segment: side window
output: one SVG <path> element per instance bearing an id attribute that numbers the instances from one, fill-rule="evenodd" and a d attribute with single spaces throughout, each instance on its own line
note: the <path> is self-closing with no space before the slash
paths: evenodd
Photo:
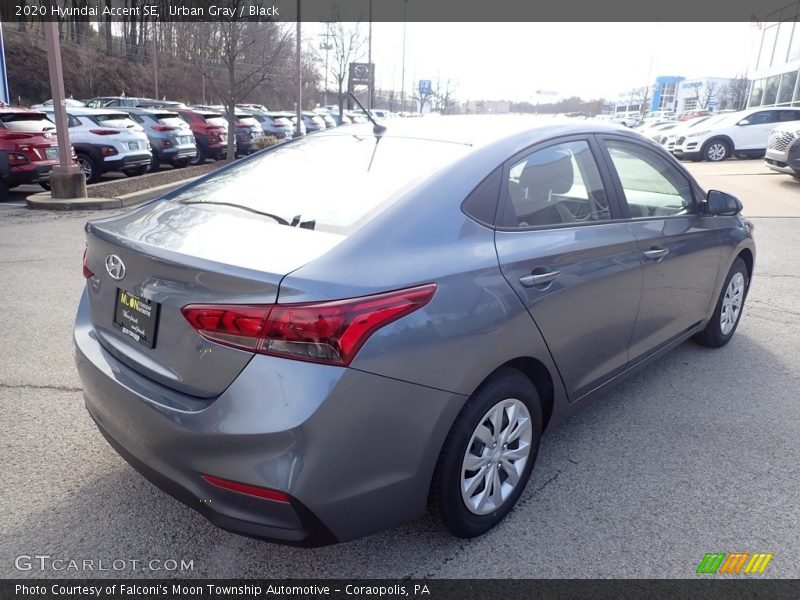
<path id="1" fill-rule="evenodd" d="M 136 123 L 140 124 L 144 123 L 144 118 L 141 116 L 135 113 L 129 113 L 130 118 L 132 118 Z"/>
<path id="2" fill-rule="evenodd" d="M 693 197 L 689 180 L 670 162 L 649 149 L 631 143 L 613 140 L 607 140 L 606 146 L 621 183 L 631 218 L 644 218 L 686 214 L 692 212 L 694 207 Z"/>
<path id="3" fill-rule="evenodd" d="M 775 114 L 776 111 L 761 111 L 751 115 L 739 122 L 742 125 L 759 125 L 772 123 L 776 121 Z"/>
<path id="4" fill-rule="evenodd" d="M 778 121 L 783 122 L 800 120 L 800 111 L 792 110 L 779 110 L 778 113 Z"/>
<path id="5" fill-rule="evenodd" d="M 500 227 L 519 228 L 611 220 L 606 192 L 588 142 L 582 140 L 561 143 L 535 151 L 513 164 L 508 172 L 506 190 L 502 199 L 503 207 L 497 223 Z"/>
<path id="6" fill-rule="evenodd" d="M 76 117 L 69 115 L 68 116 L 68 128 L 77 127 L 81 125 L 82 124 L 80 120 Z M 53 120 L 55 119 L 54 117 Z"/>
<path id="7" fill-rule="evenodd" d="M 191 123 L 191 118 L 189 115 L 181 113 L 179 113 L 179 117 L 183 120 L 188 124 Z"/>

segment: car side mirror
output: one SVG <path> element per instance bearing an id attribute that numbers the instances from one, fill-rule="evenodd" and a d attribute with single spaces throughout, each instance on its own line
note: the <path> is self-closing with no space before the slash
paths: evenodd
<path id="1" fill-rule="evenodd" d="M 749 124 L 749 120 L 748 119 L 744 119 L 735 124 L 738 126 L 744 126 Z"/>
<path id="2" fill-rule="evenodd" d="M 730 216 L 739 214 L 742 210 L 743 206 L 740 200 L 734 196 L 724 192 L 716 190 L 710 190 L 707 194 L 706 198 L 707 204 L 707 211 L 709 215 Z"/>

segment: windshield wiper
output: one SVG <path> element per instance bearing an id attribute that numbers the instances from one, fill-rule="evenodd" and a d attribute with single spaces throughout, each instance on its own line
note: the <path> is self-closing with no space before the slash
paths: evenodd
<path id="1" fill-rule="evenodd" d="M 199 201 L 183 201 L 180 203 L 187 205 L 215 205 L 226 206 L 236 208 L 273 219 L 279 224 L 288 226 L 291 224 L 280 216 L 247 207 L 239 204 L 217 201 Z"/>

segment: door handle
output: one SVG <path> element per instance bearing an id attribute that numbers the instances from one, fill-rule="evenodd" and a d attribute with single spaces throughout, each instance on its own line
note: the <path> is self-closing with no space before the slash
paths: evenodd
<path id="1" fill-rule="evenodd" d="M 654 248 L 644 252 L 645 259 L 654 260 L 659 260 L 668 254 L 669 250 L 665 248 Z"/>
<path id="2" fill-rule="evenodd" d="M 534 287 L 549 284 L 560 276 L 560 271 L 554 271 L 538 274 L 532 274 L 520 277 L 520 282 L 523 287 Z"/>

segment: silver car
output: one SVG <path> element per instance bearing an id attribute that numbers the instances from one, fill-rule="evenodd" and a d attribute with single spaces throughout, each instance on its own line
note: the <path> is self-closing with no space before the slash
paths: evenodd
<path id="1" fill-rule="evenodd" d="M 152 148 L 152 157 L 151 170 L 157 170 L 162 163 L 170 164 L 176 167 L 183 167 L 196 160 L 197 150 L 194 134 L 186 122 L 176 113 L 164 109 L 124 108 L 123 110 L 136 122 L 143 127 Z"/>
<path id="2" fill-rule="evenodd" d="M 765 156 L 765 165 L 772 170 L 791 175 L 796 178 L 800 179 L 800 136 L 800 125 L 795 122 L 787 122 L 774 128 L 769 136 Z"/>
<path id="3" fill-rule="evenodd" d="M 125 214 L 89 221 L 83 270 L 86 282 L 75 325 L 75 353 L 88 411 L 112 446 L 147 478 L 227 530 L 286 543 L 311 545 L 350 540 L 417 518 L 427 510 L 452 534 L 468 538 L 487 532 L 513 508 L 531 475 L 542 434 L 614 383 L 690 337 L 709 347 L 724 346 L 735 333 L 753 273 L 755 246 L 738 200 L 720 191 L 705 192 L 675 159 L 643 136 L 588 121 L 544 125 L 515 118 L 445 117 L 436 120 L 398 120 L 386 126 L 355 125 L 280 144 L 219 170 Z"/>

